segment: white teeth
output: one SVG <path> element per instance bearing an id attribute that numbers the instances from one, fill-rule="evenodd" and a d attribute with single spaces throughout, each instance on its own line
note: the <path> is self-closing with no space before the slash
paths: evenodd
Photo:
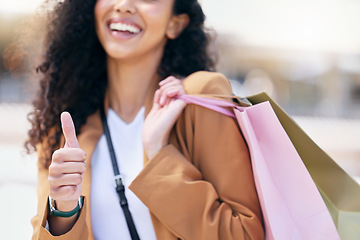
<path id="1" fill-rule="evenodd" d="M 141 30 L 133 26 L 121 23 L 111 23 L 110 26 L 109 26 L 111 30 L 122 31 L 127 31 L 134 34 L 141 32 L 139 31 Z"/>

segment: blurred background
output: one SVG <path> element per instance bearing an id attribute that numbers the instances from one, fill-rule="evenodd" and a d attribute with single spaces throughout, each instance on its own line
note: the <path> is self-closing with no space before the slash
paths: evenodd
<path id="1" fill-rule="evenodd" d="M 319 146 L 323 149 L 346 171 L 357 181 L 360 182 L 360 78 L 360 0 L 248 0 L 201 0 L 202 5 L 207 18 L 207 26 L 217 31 L 212 49 L 217 53 L 219 71 L 225 74 L 230 80 L 237 95 L 245 96 L 264 91 L 268 92 L 298 123 Z M 17 72 L 9 73 L 7 64 L 0 58 L 0 159 L 1 163 L 0 174 L 0 196 L 1 200 L 0 239 L 29 239 L 32 232 L 30 221 L 36 210 L 36 156 L 24 154 L 23 144 L 29 126 L 26 116 L 30 109 L 31 98 L 34 93 L 31 82 L 24 74 Z M 0 0 L 0 55 L 3 55 L 4 49 L 16 39 L 22 27 L 36 11 L 41 0 Z"/>

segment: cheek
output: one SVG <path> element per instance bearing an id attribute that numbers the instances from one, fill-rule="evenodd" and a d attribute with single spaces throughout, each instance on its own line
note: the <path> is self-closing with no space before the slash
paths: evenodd
<path id="1" fill-rule="evenodd" d="M 167 10 L 169 9 L 162 8 L 152 7 L 148 7 L 144 9 L 143 8 L 143 13 L 146 15 L 148 20 L 147 21 L 148 24 L 153 26 L 153 28 L 156 28 L 163 31 L 166 31 L 165 27 L 166 28 L 168 25 L 169 21 L 171 17 L 171 13 Z"/>
<path id="2" fill-rule="evenodd" d="M 95 22 L 95 26 L 98 37 L 101 39 L 101 33 L 102 19 L 104 19 L 104 17 L 109 8 L 110 2 L 109 0 L 98 0 L 95 5 L 94 12 Z"/>
<path id="3" fill-rule="evenodd" d="M 101 1 L 97 1 L 96 5 L 95 6 L 94 11 L 95 21 L 97 22 L 100 17 L 101 13 Z"/>
<path id="4" fill-rule="evenodd" d="M 109 9 L 111 6 L 111 1 L 109 0 L 98 0 L 95 5 L 94 12 L 96 22 L 97 21 L 101 20 L 105 14 Z"/>

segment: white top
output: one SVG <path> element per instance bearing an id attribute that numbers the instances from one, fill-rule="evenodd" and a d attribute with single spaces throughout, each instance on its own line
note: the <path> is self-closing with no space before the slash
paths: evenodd
<path id="1" fill-rule="evenodd" d="M 141 240 L 151 240 L 156 238 L 148 208 L 144 205 L 128 187 L 138 174 L 143 168 L 143 149 L 141 135 L 144 120 L 145 108 L 143 107 L 132 122 L 128 124 L 123 121 L 112 109 L 108 110 L 107 120 L 118 163 L 120 173 L 123 177 L 123 183 L 125 186 L 125 192 L 133 219 Z M 114 175 L 107 143 L 104 135 L 102 135 L 94 151 L 91 161 L 91 214 L 93 233 L 96 240 L 131 240 L 123 211 L 120 206 L 118 196 L 114 186 Z"/>

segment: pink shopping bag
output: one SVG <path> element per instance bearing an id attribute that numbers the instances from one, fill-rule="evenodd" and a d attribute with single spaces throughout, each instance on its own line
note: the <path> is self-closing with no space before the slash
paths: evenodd
<path id="1" fill-rule="evenodd" d="M 298 240 L 302 239 L 309 240 L 319 240 L 340 239 L 330 214 L 317 188 L 291 141 L 280 123 L 269 102 L 265 102 L 249 107 L 242 107 L 230 102 L 214 99 L 188 95 L 183 95 L 178 97 L 188 103 L 196 104 L 236 118 L 240 128 L 248 145 L 251 159 L 255 183 L 261 206 L 264 219 L 266 240 Z M 232 108 L 231 110 L 224 107 Z"/>

